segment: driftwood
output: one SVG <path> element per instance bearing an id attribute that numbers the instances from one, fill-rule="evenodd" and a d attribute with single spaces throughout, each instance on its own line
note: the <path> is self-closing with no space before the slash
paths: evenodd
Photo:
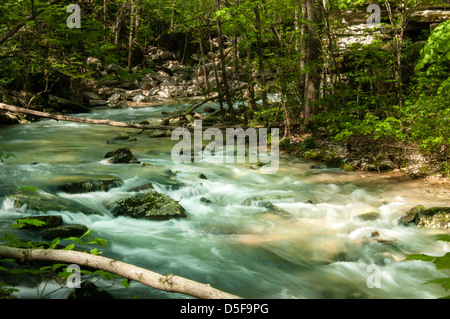
<path id="1" fill-rule="evenodd" d="M 60 121 L 65 121 L 81 123 L 90 124 L 107 125 L 117 127 L 138 129 L 145 130 L 166 129 L 170 130 L 175 128 L 171 126 L 154 126 L 138 124 L 120 122 L 108 120 L 96 120 L 62 115 L 58 115 L 49 113 L 32 110 L 28 109 L 0 103 L 0 110 L 10 111 L 10 112 L 27 114 L 32 115 L 39 117 L 48 118 Z"/>
<path id="2" fill-rule="evenodd" d="M 240 299 L 240 297 L 230 294 L 214 288 L 208 284 L 204 284 L 181 277 L 170 274 L 165 276 L 140 267 L 97 255 L 81 252 L 69 250 L 47 249 L 24 249 L 5 246 L 0 246 L 0 258 L 10 258 L 18 260 L 21 262 L 36 261 L 48 261 L 52 262 L 76 264 L 80 266 L 85 266 L 105 271 L 116 274 L 124 278 L 135 281 L 156 289 L 168 292 L 186 294 L 201 299 Z"/>
<path id="3" fill-rule="evenodd" d="M 217 99 L 217 97 L 211 97 L 194 104 L 190 106 L 189 107 L 188 109 L 184 110 L 172 115 L 169 117 L 162 120 L 162 124 L 163 123 L 169 120 L 185 116 L 189 114 L 190 114 L 203 105 L 207 103 Z"/>

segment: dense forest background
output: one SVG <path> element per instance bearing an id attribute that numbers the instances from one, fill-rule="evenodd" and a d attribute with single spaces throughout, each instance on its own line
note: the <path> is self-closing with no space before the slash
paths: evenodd
<path id="1" fill-rule="evenodd" d="M 174 91 L 167 96 L 172 98 L 215 97 L 220 107 L 218 121 L 227 124 L 283 128 L 282 145 L 285 149 L 314 160 L 346 159 L 336 164 L 350 170 L 357 168 L 376 170 L 399 168 L 409 166 L 413 158 L 423 158 L 414 173 L 431 172 L 446 176 L 450 175 L 450 104 L 448 98 L 450 86 L 450 26 L 448 1 L 422 0 L 377 1 L 317 0 L 117 0 L 63 1 L 3 0 L 0 10 L 0 101 L 6 104 L 40 110 L 59 112 L 52 104 L 52 96 L 58 96 L 81 104 L 86 103 L 83 92 L 115 87 L 142 91 L 151 96 L 156 81 L 179 87 L 178 94 Z M 376 11 L 367 10 L 371 3 L 380 7 L 380 24 L 370 27 L 370 15 L 376 19 Z M 79 4 L 79 25 L 75 24 L 77 11 L 67 10 L 68 5 Z M 2 123 L 8 122 L 14 116 L 2 113 Z"/>

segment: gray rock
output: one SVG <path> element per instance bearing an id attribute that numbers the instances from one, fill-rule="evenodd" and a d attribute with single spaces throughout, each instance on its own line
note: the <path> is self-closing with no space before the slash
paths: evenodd
<path id="1" fill-rule="evenodd" d="M 72 182 L 68 182 L 60 185 L 59 189 L 67 193 L 76 194 L 93 192 L 100 191 L 109 191 L 110 189 L 120 187 L 125 183 L 120 178 L 112 177 L 104 176 L 106 177 L 99 177 L 92 179 L 80 178 L 81 180 L 76 181 Z"/>
<path id="2" fill-rule="evenodd" d="M 417 227 L 421 228 L 444 229 L 450 229 L 450 207 L 433 207 L 419 212 L 417 218 Z"/>
<path id="3" fill-rule="evenodd" d="M 450 207 L 438 207 L 426 208 L 422 205 L 418 205 L 407 212 L 401 216 L 399 220 L 399 224 L 408 225 L 414 223 L 417 227 L 421 228 L 444 229 L 450 229 Z"/>
<path id="4" fill-rule="evenodd" d="M 174 218 L 187 218 L 186 213 L 184 208 L 177 202 L 166 195 L 154 191 L 150 191 L 145 193 L 140 193 L 125 199 L 117 201 L 115 206 L 112 210 L 113 216 L 125 216 L 138 219 L 153 220 L 161 221 L 162 220 L 166 220 Z"/>
<path id="5" fill-rule="evenodd" d="M 73 224 L 75 225 L 63 225 L 46 229 L 43 230 L 41 234 L 42 238 L 46 240 L 52 240 L 59 237 L 59 238 L 78 237 L 82 236 L 88 229 L 86 226 L 77 224 Z"/>
<path id="6" fill-rule="evenodd" d="M 50 215 L 48 216 L 32 216 L 24 218 L 28 220 L 32 219 L 41 221 L 45 222 L 45 224 L 41 226 L 30 225 L 26 225 L 20 229 L 27 230 L 42 229 L 52 227 L 61 226 L 63 223 L 62 216 L 58 215 Z"/>
<path id="7" fill-rule="evenodd" d="M 77 213 L 92 214 L 101 215 L 101 213 L 83 205 L 75 201 L 50 194 L 41 192 L 29 192 L 12 195 L 7 195 L 6 197 L 14 202 L 14 206 L 18 208 L 26 207 L 26 209 L 38 212 L 46 213 L 47 212 L 66 212 Z"/>
<path id="8" fill-rule="evenodd" d="M 102 288 L 97 286 L 93 283 L 90 281 L 86 280 L 81 283 L 79 288 L 74 289 L 69 295 L 67 299 L 73 300 L 96 299 L 114 299 L 111 294 L 110 294 L 105 290 Z"/>
<path id="9" fill-rule="evenodd" d="M 360 220 L 367 221 L 371 221 L 379 219 L 382 216 L 377 212 L 371 212 L 369 213 L 361 214 L 357 216 Z"/>
<path id="10" fill-rule="evenodd" d="M 139 163 L 132 153 L 128 148 L 122 148 L 124 149 L 119 149 L 105 154 L 105 158 L 109 158 L 112 164 L 118 164 Z"/>
<path id="11" fill-rule="evenodd" d="M 411 223 L 414 223 L 417 216 L 419 212 L 425 209 L 425 207 L 421 205 L 418 205 L 409 210 L 400 217 L 399 223 L 405 225 L 407 225 Z"/>

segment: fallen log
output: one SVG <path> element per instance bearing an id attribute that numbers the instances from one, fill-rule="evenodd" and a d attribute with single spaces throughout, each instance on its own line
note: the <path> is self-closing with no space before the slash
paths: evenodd
<path id="1" fill-rule="evenodd" d="M 156 126 L 128 123 L 114 121 L 108 120 L 98 120 L 82 118 L 63 115 L 54 114 L 33 110 L 28 109 L 0 103 L 0 110 L 10 111 L 10 112 L 26 114 L 33 115 L 39 117 L 48 118 L 53 119 L 59 121 L 65 121 L 81 123 L 88 124 L 107 125 L 116 127 L 129 128 L 144 130 L 165 129 L 172 130 L 177 128 L 170 126 Z"/>
<path id="2" fill-rule="evenodd" d="M 187 109 L 174 114 L 169 117 L 162 120 L 162 123 L 169 120 L 185 116 L 194 112 L 194 111 L 202 106 L 207 103 L 217 99 L 217 97 L 211 97 L 189 106 L 189 108 Z"/>
<path id="3" fill-rule="evenodd" d="M 98 269 L 119 275 L 127 279 L 135 281 L 156 289 L 168 292 L 184 294 L 201 299 L 240 299 L 240 297 L 227 293 L 212 287 L 212 286 L 170 274 L 165 276 L 140 267 L 97 255 L 77 251 L 52 249 L 26 249 L 4 246 L 0 246 L 0 258 L 9 258 L 17 260 L 21 262 L 38 261 L 45 261 L 74 264 Z"/>

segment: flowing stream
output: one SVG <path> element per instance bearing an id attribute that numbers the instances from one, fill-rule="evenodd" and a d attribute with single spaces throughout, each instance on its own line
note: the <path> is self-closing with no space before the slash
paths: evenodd
<path id="1" fill-rule="evenodd" d="M 2 192 L 9 187 L 30 186 L 77 201 L 103 213 L 99 215 L 63 212 L 63 219 L 66 224 L 83 224 L 92 230 L 91 236 L 106 239 L 109 245 L 102 250 L 104 256 L 118 259 L 163 274 L 171 273 L 198 281 L 245 298 L 437 298 L 445 295 L 445 291 L 437 284 L 423 284 L 428 280 L 448 276 L 431 263 L 416 261 L 402 261 L 408 253 L 423 253 L 441 256 L 450 250 L 449 243 L 434 240 L 433 236 L 444 231 L 420 229 L 398 225 L 397 220 L 403 212 L 418 204 L 426 206 L 450 206 L 449 190 L 436 188 L 421 181 L 406 180 L 360 172 L 349 173 L 334 169 L 310 169 L 312 163 L 281 154 L 278 174 L 264 175 L 249 164 L 214 164 L 207 160 L 198 164 L 174 164 L 169 153 L 176 142 L 168 138 L 149 138 L 147 131 L 137 136 L 136 141 L 118 141 L 106 143 L 121 133 L 138 131 L 97 125 L 87 125 L 49 120 L 43 120 L 30 124 L 0 128 L 0 144 L 4 151 L 16 154 L 0 166 Z M 151 182 L 155 189 L 178 201 L 187 210 L 188 218 L 180 220 L 148 221 L 112 216 L 107 204 L 130 195 L 130 189 Z M 68 177 L 80 175 L 89 176 L 109 175 L 118 177 L 125 181 L 124 185 L 106 192 L 95 192 L 83 194 L 68 194 L 55 190 L 54 185 Z M 77 115 L 91 118 L 139 122 L 145 119 L 156 124 L 162 111 L 173 111 L 173 105 L 127 109 L 96 109 L 90 114 Z M 110 287 L 108 282 L 98 281 L 98 285 L 105 287 L 117 298 L 187 298 L 183 295 L 166 293 L 132 282 L 128 291 L 118 283 Z M 0 233 L 24 233 L 10 227 L 18 217 L 52 213 L 35 212 L 25 208 L 15 208 L 11 202 L 0 197 Z M 104 158 L 105 153 L 127 146 L 140 161 L 154 165 L 147 167 L 137 164 L 109 164 Z M 16 296 L 23 298 L 36 298 L 36 289 L 24 286 Z M 50 294 L 47 298 L 66 298 L 71 289 L 63 289 Z M 373 220 L 362 220 L 358 215 L 378 211 L 380 218 Z M 51 282 L 45 289 L 49 291 L 60 286 Z M 199 178 L 203 173 L 208 179 Z"/>

